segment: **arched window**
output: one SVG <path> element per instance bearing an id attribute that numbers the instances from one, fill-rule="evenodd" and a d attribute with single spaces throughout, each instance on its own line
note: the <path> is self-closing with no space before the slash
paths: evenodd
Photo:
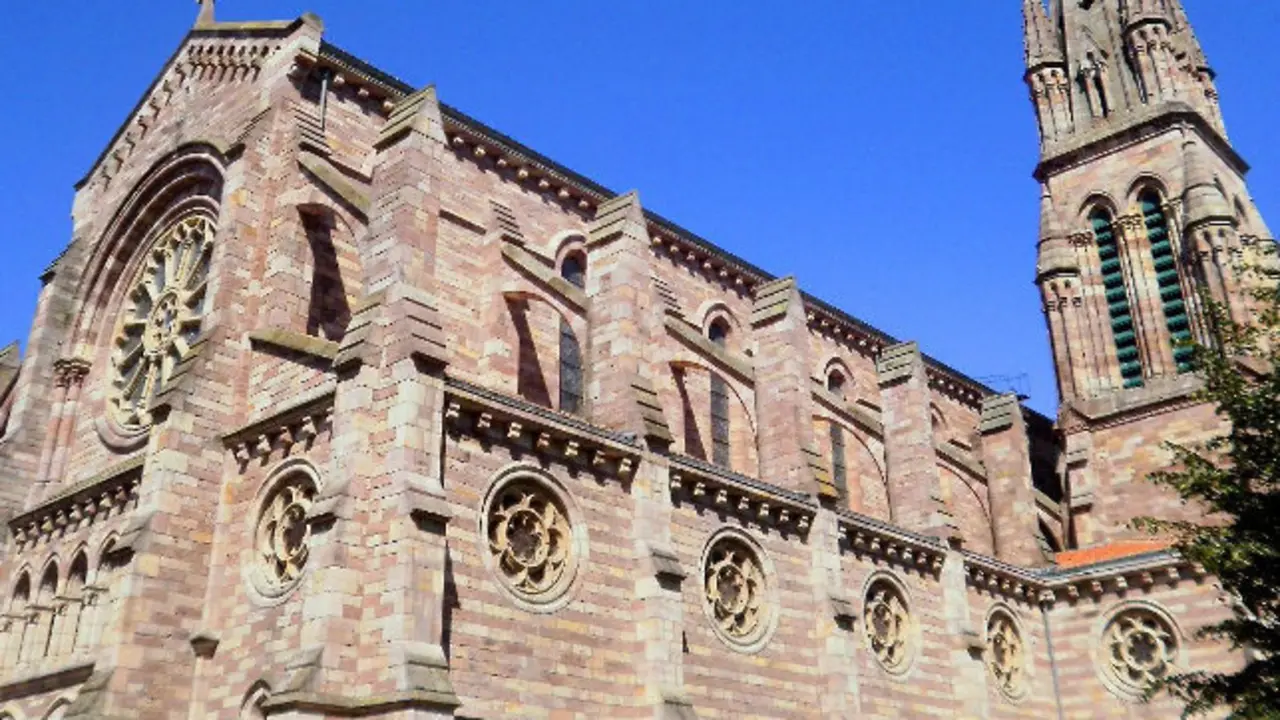
<path id="1" fill-rule="evenodd" d="M 23 658 L 22 649 L 29 630 L 29 624 L 26 619 L 27 608 L 29 604 L 31 595 L 31 578 L 27 572 L 23 572 L 16 583 L 8 608 L 8 614 L 13 620 L 8 630 L 5 634 L 3 662 L 5 668 L 11 669 L 19 664 Z"/>
<path id="2" fill-rule="evenodd" d="M 836 488 L 842 503 L 847 501 L 848 492 L 846 446 L 843 428 L 834 418 L 829 423 L 832 454 L 832 481 Z M 827 380 L 827 390 L 840 399 L 846 399 L 845 393 L 846 383 L 844 375 L 838 370 L 834 370 L 829 373 Z"/>
<path id="3" fill-rule="evenodd" d="M 1168 223 L 1159 194 L 1149 190 L 1141 194 L 1139 200 L 1153 259 L 1157 285 L 1167 326 L 1173 346 L 1173 354 L 1178 372 L 1186 372 L 1192 369 L 1193 347 L 1183 344 L 1191 341 L 1189 322 L 1177 268 L 1177 259 L 1172 247 L 1168 230 Z"/>
<path id="4" fill-rule="evenodd" d="M 559 337 L 559 407 L 562 412 L 577 413 L 581 411 L 584 384 L 583 375 L 583 363 L 581 347 L 567 318 L 561 317 Z M 561 267 L 561 275 L 566 281 L 579 288 L 585 288 L 586 261 L 581 253 L 572 253 L 565 258 Z"/>
<path id="5" fill-rule="evenodd" d="M 1119 252 L 1119 248 L 1111 214 L 1100 207 L 1089 215 L 1101 263 L 1101 269 L 1113 337 L 1116 347 L 1123 382 L 1125 389 L 1143 386 L 1143 373 L 1130 304 Z"/>
<path id="6" fill-rule="evenodd" d="M 46 569 L 41 579 L 36 601 L 40 611 L 44 616 L 42 623 L 41 635 L 37 636 L 38 645 L 33 654 L 40 657 L 49 657 L 53 644 L 54 619 L 53 604 L 57 594 L 58 576 L 58 567 L 56 563 L 50 563 Z"/>
<path id="7" fill-rule="evenodd" d="M 723 467 L 731 467 L 731 455 L 729 408 L 729 393 L 726 380 L 720 374 L 713 371 L 710 375 L 710 391 L 712 446 L 712 459 L 714 463 Z M 708 328 L 708 339 L 714 344 L 722 348 L 726 345 L 729 332 L 728 323 L 721 317 L 712 322 Z"/>
<path id="8" fill-rule="evenodd" d="M 87 611 L 85 603 L 85 589 L 88 573 L 88 559 L 83 551 L 75 556 L 69 569 L 65 595 L 76 603 L 64 613 L 61 619 L 63 625 L 58 634 L 59 654 L 64 655 L 72 654 L 84 645 L 83 628 Z"/>

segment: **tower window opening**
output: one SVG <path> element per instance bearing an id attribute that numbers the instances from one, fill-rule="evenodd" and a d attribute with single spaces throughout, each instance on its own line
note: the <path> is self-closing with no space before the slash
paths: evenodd
<path id="1" fill-rule="evenodd" d="M 1193 369 L 1192 361 L 1194 352 L 1190 344 L 1191 336 L 1187 311 L 1180 283 L 1176 257 L 1169 236 L 1167 219 L 1159 195 L 1152 191 L 1147 191 L 1140 196 L 1139 201 L 1155 270 L 1157 287 L 1172 346 L 1173 355 L 1178 372 L 1187 372 Z"/>
<path id="2" fill-rule="evenodd" d="M 561 411 L 573 414 L 581 413 L 583 397 L 584 376 L 581 346 L 568 320 L 561 316 L 559 338 L 559 407 Z M 561 265 L 561 277 L 579 289 L 585 288 L 586 259 L 581 252 L 575 252 L 565 257 Z"/>
<path id="3" fill-rule="evenodd" d="M 1136 332 L 1129 300 L 1112 217 L 1106 210 L 1098 209 L 1089 215 L 1099 256 L 1113 338 L 1116 348 L 1124 388 L 1134 388 L 1143 386 L 1143 370 L 1139 354 Z"/>
<path id="4" fill-rule="evenodd" d="M 846 455 L 846 447 L 843 427 L 833 419 L 830 423 L 830 438 L 832 450 L 832 480 L 842 501 L 847 500 L 848 490 Z"/>

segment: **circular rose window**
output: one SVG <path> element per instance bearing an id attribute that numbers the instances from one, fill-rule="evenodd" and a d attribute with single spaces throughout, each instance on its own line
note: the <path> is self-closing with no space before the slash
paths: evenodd
<path id="1" fill-rule="evenodd" d="M 1024 646 L 1020 631 L 1012 617 L 1004 611 L 995 611 L 990 617 L 987 625 L 988 667 L 999 691 L 1009 699 L 1016 700 L 1024 696 L 1026 691 L 1026 658 Z"/>
<path id="2" fill-rule="evenodd" d="M 109 397 L 109 407 L 114 421 L 125 431 L 141 430 L 151 424 L 149 406 L 156 393 L 170 377 L 175 367 L 200 333 L 207 306 L 207 285 L 214 232 L 212 219 L 197 214 L 177 222 L 159 236 L 127 288 L 116 330 L 112 361 L 113 377 Z"/>
<path id="3" fill-rule="evenodd" d="M 301 579 L 308 559 L 310 530 L 308 515 L 318 490 L 315 478 L 311 472 L 301 467 L 287 468 L 272 482 L 259 508 L 254 528 L 254 540 L 256 559 L 252 577 L 254 586 L 265 598 L 280 597 L 296 586 Z"/>
<path id="4" fill-rule="evenodd" d="M 1178 635 L 1172 625 L 1165 617 L 1149 608 L 1140 606 L 1126 609 L 1114 615 L 1104 629 L 1100 655 L 1101 671 L 1108 684 L 1118 695 L 1131 699 L 1141 698 L 1152 685 L 1175 672 L 1179 650 Z"/>
<path id="5" fill-rule="evenodd" d="M 490 491 L 482 518 L 482 531 L 487 542 L 490 565 L 504 588 L 525 609 L 547 613 L 561 606 L 568 599 L 567 592 L 575 579 L 585 539 L 577 537 L 578 530 L 572 520 L 567 497 L 540 476 L 517 474 L 501 478 Z"/>
<path id="6" fill-rule="evenodd" d="M 893 582 L 884 577 L 871 583 L 866 594 L 864 608 L 864 630 L 869 648 L 880 665 L 891 674 L 903 674 L 909 669 L 915 653 L 914 624 L 903 591 Z"/>
<path id="7" fill-rule="evenodd" d="M 749 539 L 736 533 L 725 532 L 709 544 L 703 560 L 703 585 L 705 608 L 716 632 L 724 642 L 734 648 L 746 652 L 755 652 L 764 646 L 773 627 L 773 602 L 767 574 L 758 550 Z"/>

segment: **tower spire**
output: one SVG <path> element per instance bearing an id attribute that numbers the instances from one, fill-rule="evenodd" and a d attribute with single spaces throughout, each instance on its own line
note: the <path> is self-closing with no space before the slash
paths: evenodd
<path id="1" fill-rule="evenodd" d="M 1046 63 L 1061 62 L 1063 58 L 1060 39 L 1056 30 L 1048 15 L 1042 0 L 1023 0 L 1023 6 L 1025 59 L 1028 68 L 1033 68 Z"/>
<path id="2" fill-rule="evenodd" d="M 196 0 L 200 8 L 196 21 L 196 27 L 205 27 L 215 24 L 215 0 Z"/>

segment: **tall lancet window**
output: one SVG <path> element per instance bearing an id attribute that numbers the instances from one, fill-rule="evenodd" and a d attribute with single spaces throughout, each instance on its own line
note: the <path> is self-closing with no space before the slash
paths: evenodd
<path id="1" fill-rule="evenodd" d="M 1125 389 L 1143 386 L 1143 374 L 1132 313 L 1112 216 L 1108 211 L 1099 208 L 1089 215 L 1101 263 L 1101 268 L 1112 333 L 1116 347 L 1122 379 Z"/>
<path id="2" fill-rule="evenodd" d="M 832 480 L 842 500 L 847 499 L 848 493 L 848 476 L 846 454 L 846 444 L 842 425 L 833 417 L 829 424 L 832 453 Z M 827 387 L 830 392 L 841 399 L 845 400 L 845 377 L 838 371 L 832 371 L 828 376 Z"/>
<path id="3" fill-rule="evenodd" d="M 1184 343 L 1189 342 L 1191 338 L 1188 316 L 1177 267 L 1177 259 L 1170 240 L 1167 217 L 1159 194 L 1149 190 L 1140 195 L 1139 199 L 1156 274 L 1156 280 L 1165 319 L 1173 347 L 1173 356 L 1179 373 L 1192 370 L 1193 349 Z"/>
<path id="4" fill-rule="evenodd" d="M 559 347 L 559 409 L 564 412 L 577 414 L 581 411 L 583 394 L 583 365 L 581 347 L 567 318 L 561 317 L 560 322 Z M 579 288 L 585 288 L 585 279 L 586 265 L 585 258 L 578 252 L 565 257 L 561 267 L 561 276 L 571 284 Z"/>
<path id="5" fill-rule="evenodd" d="M 730 426 L 729 409 L 729 393 L 726 379 L 713 370 L 710 375 L 710 390 L 712 449 L 712 459 L 715 464 L 726 468 L 731 466 Z M 725 346 L 729 331 L 728 324 L 722 319 L 716 319 L 708 329 L 708 340 L 721 347 Z"/>

